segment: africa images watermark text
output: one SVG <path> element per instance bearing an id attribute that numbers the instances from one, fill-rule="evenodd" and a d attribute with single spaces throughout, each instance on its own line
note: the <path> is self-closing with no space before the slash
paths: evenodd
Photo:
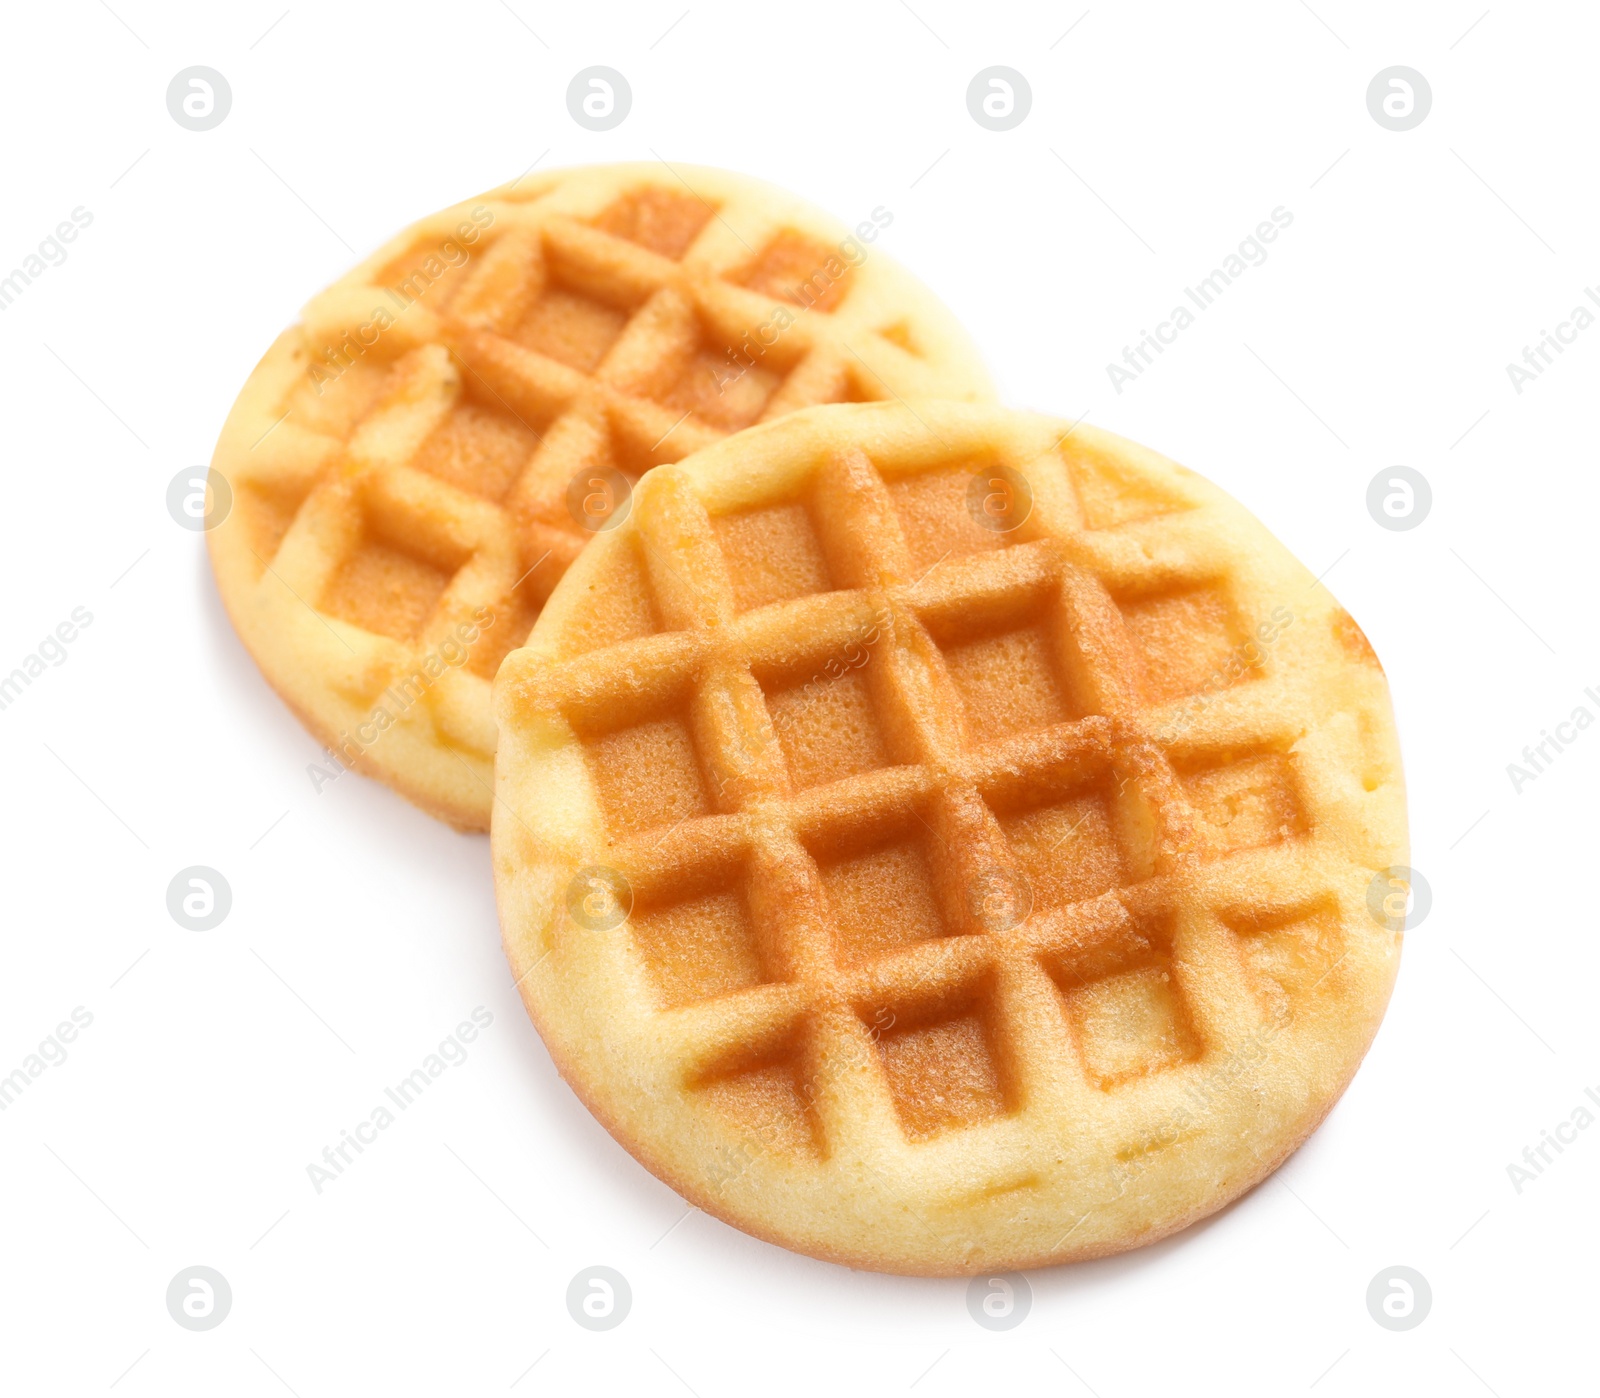
<path id="1" fill-rule="evenodd" d="M 1193 287 L 1184 287 L 1183 294 L 1196 309 L 1180 303 L 1151 331 L 1141 329 L 1138 340 L 1131 346 L 1124 346 L 1121 364 L 1107 362 L 1105 369 L 1116 392 L 1120 396 L 1126 385 L 1135 382 L 1176 339 L 1180 333 L 1196 323 L 1198 314 L 1211 308 L 1226 289 L 1250 268 L 1264 264 L 1268 257 L 1267 245 L 1272 243 L 1295 221 L 1293 213 L 1280 204 L 1271 211 L 1269 218 L 1258 223 L 1253 233 L 1240 241 L 1236 250 L 1227 254 L 1216 268 Z"/>
<path id="2" fill-rule="evenodd" d="M 436 249 L 419 258 L 404 277 L 381 291 L 392 305 L 374 304 L 366 321 L 347 329 L 339 341 L 325 344 L 321 359 L 308 367 L 307 374 L 319 395 L 380 340 L 381 335 L 395 324 L 396 317 L 418 301 L 449 270 L 461 267 L 471 259 L 471 246 L 494 221 L 494 214 L 481 204 L 469 210 L 469 217 L 458 222 L 455 237 L 442 239 Z"/>
<path id="3" fill-rule="evenodd" d="M 475 609 L 470 620 L 457 623 L 450 635 L 412 667 L 410 673 L 396 677 L 383 693 L 366 720 L 339 735 L 338 746 L 324 749 L 327 766 L 308 762 L 306 770 L 315 791 L 320 794 L 323 787 L 358 765 L 362 754 L 375 745 L 381 736 L 423 697 L 446 671 L 457 668 L 469 659 L 473 643 L 496 621 L 493 609 L 481 606 Z"/>
<path id="4" fill-rule="evenodd" d="M 384 1098 L 353 1128 L 341 1130 L 338 1141 L 323 1148 L 320 1164 L 314 1161 L 305 1165 L 307 1177 L 315 1193 L 320 1195 L 325 1187 L 337 1181 L 364 1151 L 379 1140 L 379 1133 L 388 1130 L 407 1109 L 416 1104 L 448 1069 L 464 1065 L 470 1053 L 467 1047 L 494 1023 L 494 1013 L 480 1004 L 421 1060 L 419 1065 L 393 1085 L 383 1087 Z"/>

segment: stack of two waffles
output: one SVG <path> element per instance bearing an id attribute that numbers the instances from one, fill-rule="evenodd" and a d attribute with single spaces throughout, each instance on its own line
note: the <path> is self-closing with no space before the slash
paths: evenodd
<path id="1" fill-rule="evenodd" d="M 945 308 L 874 246 L 884 218 L 848 229 L 758 182 L 709 170 L 613 166 L 524 180 L 418 224 L 318 298 L 261 360 L 227 422 L 214 463 L 235 503 L 210 540 L 228 613 L 269 680 L 335 755 L 463 829 L 491 828 L 503 940 L 525 1005 L 565 1079 L 623 1146 L 696 1205 L 776 1244 L 860 1267 L 931 1275 L 992 1272 L 1106 1254 L 1154 1240 L 1214 1211 L 1267 1175 L 1313 1130 L 1349 1082 L 1376 1030 L 1398 969 L 1399 925 L 1368 913 L 1368 885 L 1405 857 L 1404 794 L 1386 682 L 1358 626 L 1255 519 L 1216 487 L 1145 449 L 1096 431 L 996 407 L 979 358 Z"/>

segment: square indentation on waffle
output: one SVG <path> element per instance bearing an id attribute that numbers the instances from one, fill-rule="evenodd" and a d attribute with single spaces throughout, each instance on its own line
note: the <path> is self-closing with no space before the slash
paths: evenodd
<path id="1" fill-rule="evenodd" d="M 908 321 L 902 319 L 877 329 L 876 333 L 915 358 L 924 358 L 924 352 L 914 336 Z"/>
<path id="2" fill-rule="evenodd" d="M 927 825 L 914 813 L 889 812 L 844 830 L 836 830 L 808 844 L 818 865 L 828 906 L 834 960 L 840 966 L 853 966 L 911 945 L 962 933 L 962 928 L 947 901 L 960 891 L 940 890 L 938 853 Z"/>
<path id="3" fill-rule="evenodd" d="M 735 869 L 714 880 L 695 879 L 648 902 L 641 896 L 628 921 L 633 941 L 642 956 L 662 1009 L 692 1004 L 779 980 L 750 912 L 741 875 Z"/>
<path id="4" fill-rule="evenodd" d="M 695 316 L 691 329 L 692 347 L 681 359 L 676 376 L 658 390 L 661 405 L 674 413 L 692 412 L 699 420 L 725 432 L 737 431 L 756 422 L 796 361 L 799 345 L 779 339 L 769 346 L 739 328 L 720 327 L 703 312 Z"/>
<path id="5" fill-rule="evenodd" d="M 760 294 L 827 314 L 837 309 L 848 293 L 851 282 L 851 270 L 836 248 L 817 241 L 790 228 L 776 234 L 746 268 L 731 279 Z"/>
<path id="6" fill-rule="evenodd" d="M 998 1037 L 991 979 L 985 975 L 973 983 L 922 999 L 914 991 L 898 1002 L 860 1012 L 880 1055 L 896 1115 L 908 1140 L 919 1141 L 1005 1115 L 1015 1104 Z"/>
<path id="7" fill-rule="evenodd" d="M 626 193 L 611 204 L 593 222 L 593 226 L 602 231 L 636 244 L 671 260 L 680 260 L 716 210 L 713 205 L 691 194 L 652 186 L 647 186 Z"/>
<path id="8" fill-rule="evenodd" d="M 1192 508 L 1191 503 L 1132 469 L 1112 453 L 1087 446 L 1082 439 L 1069 434 L 1060 445 L 1082 512 L 1085 527 L 1093 530 L 1115 528 L 1149 518 Z"/>
<path id="9" fill-rule="evenodd" d="M 1045 965 L 1062 993 L 1069 1029 L 1089 1079 L 1102 1090 L 1195 1059 L 1200 1048 L 1173 962 L 1170 920 L 1164 915 L 1132 921 L 1110 939 L 1046 956 Z"/>
<path id="10" fill-rule="evenodd" d="M 309 493 L 310 485 L 303 481 L 285 483 L 273 481 L 258 483 L 242 483 L 234 487 L 243 500 L 238 518 L 249 528 L 250 546 L 255 555 L 265 564 L 271 564 Z"/>
<path id="11" fill-rule="evenodd" d="M 905 475 L 888 475 L 885 483 L 907 546 L 913 577 L 941 562 L 1007 547 L 1023 540 L 1022 528 L 992 529 L 979 522 L 984 494 L 982 474 L 991 463 L 975 462 Z M 968 502 L 977 478 L 977 514 Z"/>
<path id="12" fill-rule="evenodd" d="M 552 258 L 547 267 L 544 287 L 512 332 L 511 338 L 531 350 L 586 374 L 592 374 L 626 327 L 631 307 L 614 303 L 578 286 Z"/>
<path id="13" fill-rule="evenodd" d="M 432 236 L 421 239 L 391 261 L 377 276 L 377 284 L 391 292 L 402 308 L 420 300 L 431 309 L 439 311 L 461 284 L 476 260 L 473 251 L 451 236 Z"/>
<path id="14" fill-rule="evenodd" d="M 607 732 L 585 734 L 583 741 L 588 767 L 597 788 L 607 833 L 613 837 L 637 835 L 712 813 L 715 806 L 693 738 L 688 702 L 681 698 L 677 703 Z M 573 725 L 581 731 L 582 719 Z"/>
<path id="15" fill-rule="evenodd" d="M 1199 814 L 1210 849 L 1216 854 L 1275 845 L 1306 835 L 1308 824 L 1289 756 L 1274 751 L 1191 756 L 1177 762 L 1176 768 L 1184 793 Z"/>
<path id="16" fill-rule="evenodd" d="M 762 679 L 762 688 L 770 717 L 784 755 L 792 789 L 797 792 L 892 765 L 890 742 L 880 721 L 869 671 L 874 648 L 853 644 L 814 672 L 809 665 L 784 677 Z"/>
<path id="17" fill-rule="evenodd" d="M 791 502 L 759 507 L 715 518 L 714 529 L 724 557 L 738 610 L 745 611 L 834 589 L 829 566 L 806 499 L 798 499 Z"/>
<path id="18" fill-rule="evenodd" d="M 311 367 L 297 381 L 286 402 L 289 412 L 289 420 L 309 430 L 344 442 L 388 388 L 394 361 L 368 354 L 353 359 L 329 342 L 320 347 L 311 346 Z"/>
<path id="19" fill-rule="evenodd" d="M 1236 936 L 1249 978 L 1267 1014 L 1277 1019 L 1293 1012 L 1295 1003 L 1308 997 L 1317 987 L 1334 979 L 1346 949 L 1336 902 L 1325 900 L 1291 908 L 1244 909 L 1222 913 L 1223 921 Z"/>
<path id="20" fill-rule="evenodd" d="M 745 1137 L 746 1155 L 770 1152 L 790 1157 L 817 1158 L 822 1154 L 823 1137 L 815 1106 L 815 1092 L 807 1070 L 802 1034 L 793 1027 L 772 1042 L 746 1048 L 698 1077 L 693 1085 L 707 1105 Z M 747 1158 L 722 1163 L 733 1174 L 750 1162 Z"/>
<path id="21" fill-rule="evenodd" d="M 401 641 L 412 641 L 422 632 L 454 575 L 470 555 L 447 536 L 435 521 L 367 502 L 363 504 L 358 539 L 327 582 L 320 602 L 321 610 L 363 629 Z"/>
<path id="22" fill-rule="evenodd" d="M 506 655 L 525 644 L 541 607 L 526 583 L 513 590 L 511 596 L 499 598 L 487 611 L 487 624 L 479 627 L 479 635 L 472 646 L 467 665 L 469 671 L 489 681 L 494 679 Z"/>
<path id="23" fill-rule="evenodd" d="M 635 537 L 629 535 L 621 546 L 603 554 L 603 564 L 589 580 L 590 605 L 571 613 L 568 626 L 562 635 L 562 658 L 584 654 L 626 641 L 656 634 L 662 626 Z"/>
<path id="24" fill-rule="evenodd" d="M 1224 588 L 1216 584 L 1186 583 L 1116 600 L 1134 650 L 1136 680 L 1147 703 L 1155 705 L 1228 687 L 1249 670 L 1247 666 L 1231 663 L 1248 636 Z"/>
<path id="25" fill-rule="evenodd" d="M 505 411 L 464 400 L 456 405 L 424 441 L 410 464 L 457 488 L 498 503 L 529 462 L 540 439 L 530 426 Z"/>
<path id="26" fill-rule="evenodd" d="M 1048 592 L 1035 592 L 994 599 L 982 607 L 946 611 L 925 617 L 959 699 L 963 743 L 970 749 L 1081 717 L 1087 710 L 1078 703 L 1067 678 L 1062 649 L 1068 643 L 1059 609 Z"/>
<path id="27" fill-rule="evenodd" d="M 1094 898 L 1133 881 L 1118 834 L 1117 777 L 1108 771 L 1092 777 L 1078 775 L 1068 780 L 1046 780 L 989 796 L 989 803 L 1031 889 L 1035 909 L 1047 910 Z"/>

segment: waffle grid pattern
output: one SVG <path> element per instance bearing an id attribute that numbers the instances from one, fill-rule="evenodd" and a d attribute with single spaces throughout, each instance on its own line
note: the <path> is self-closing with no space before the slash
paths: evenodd
<path id="1" fill-rule="evenodd" d="M 721 176 L 705 199 L 663 174 L 602 175 L 535 181 L 526 200 L 504 190 L 474 206 L 483 234 L 458 211 L 429 220 L 308 306 L 292 377 L 262 439 L 223 467 L 238 488 L 259 586 L 318 614 L 321 635 L 335 637 L 330 684 L 357 713 L 467 634 L 470 657 L 429 677 L 404 719 L 470 766 L 481 793 L 459 823 L 486 825 L 494 734 L 487 686 L 505 652 L 522 642 L 548 593 L 591 535 L 568 507 L 572 482 L 605 513 L 642 474 L 748 425 L 806 405 L 933 392 L 965 396 L 987 390 L 966 366 L 937 364 L 938 337 L 917 326 L 927 297 L 871 255 L 852 268 L 812 222 L 782 211 L 763 188 Z M 932 359 L 916 352 L 923 334 L 936 343 Z"/>
<path id="2" fill-rule="evenodd" d="M 1018 463 L 1037 494 L 1035 515 L 1010 535 L 960 527 L 961 491 L 982 460 L 937 461 L 932 472 L 881 473 L 862 451 L 842 451 L 775 509 L 802 507 L 825 563 L 827 589 L 745 609 L 723 517 L 713 521 L 683 478 L 657 476 L 637 533 L 659 623 L 658 634 L 509 675 L 510 700 L 523 723 L 557 725 L 585 750 L 603 814 L 604 842 L 571 857 L 620 870 L 634 891 L 630 937 L 651 971 L 660 1044 L 691 1101 L 733 1114 L 740 1143 L 706 1177 L 720 1189 L 757 1153 L 878 1159 L 886 1136 L 910 1145 L 989 1122 L 983 1156 L 996 1176 L 1025 1175 L 1029 1127 L 1100 1113 L 1119 1087 L 1185 1063 L 1224 1060 L 1275 1013 L 1247 973 L 1237 943 L 1315 925 L 1321 976 L 1336 966 L 1341 894 L 1331 876 L 1306 881 L 1303 853 L 1317 826 L 1288 754 L 1299 733 L 1275 712 L 1271 662 L 1194 708 L 1195 685 L 1238 640 L 1226 600 L 1229 559 L 1208 545 L 1193 503 L 1172 499 L 1132 529 L 1096 531 L 1058 456 Z M 922 846 L 937 932 L 898 946 L 856 946 L 841 919 L 850 881 L 828 876 L 888 833 L 907 832 Z M 878 732 L 876 765 L 807 785 L 802 745 L 785 742 L 775 701 L 800 674 L 802 687 L 863 684 Z M 701 792 L 642 813 L 628 790 L 608 788 L 619 731 L 654 734 L 653 760 L 698 771 Z M 1052 705 L 1033 712 L 984 691 L 983 661 L 1016 663 L 1017 651 L 1048 666 Z M 1172 641 L 1140 624 L 1172 607 L 1214 630 Z M 919 480 L 943 483 L 944 527 L 909 506 Z M 1044 790 L 1054 822 L 1024 808 Z M 714 920 L 729 941 L 695 935 Z M 976 651 L 976 673 L 950 658 Z"/>

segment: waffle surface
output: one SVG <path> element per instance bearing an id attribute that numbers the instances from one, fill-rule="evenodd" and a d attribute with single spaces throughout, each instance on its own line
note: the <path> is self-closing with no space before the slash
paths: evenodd
<path id="1" fill-rule="evenodd" d="M 812 409 L 745 433 L 649 477 L 628 520 L 585 552 L 495 683 L 500 736 L 492 848 L 505 946 L 523 998 L 559 1069 L 596 1116 L 643 1163 L 700 1208 L 782 1246 L 859 1267 L 927 1275 L 996 1271 L 1106 1254 L 1154 1240 L 1214 1211 L 1271 1172 L 1319 1122 L 1348 1083 L 1378 1027 L 1398 966 L 1400 937 L 1369 917 L 1365 892 L 1376 871 L 1406 862 L 1404 793 L 1386 683 L 1365 637 L 1322 586 L 1229 496 L 1155 454 L 1100 432 L 1000 409 L 923 402 Z"/>
<path id="2" fill-rule="evenodd" d="M 881 209 L 852 231 L 776 189 L 739 175 L 693 167 L 627 165 L 558 171 L 525 179 L 418 222 L 314 300 L 257 365 L 227 420 L 212 465 L 232 486 L 233 510 L 210 535 L 212 561 L 229 615 L 270 682 L 340 762 L 378 777 L 459 828 L 488 828 L 495 740 L 489 686 L 502 656 L 522 643 L 549 592 L 592 533 L 622 517 L 637 477 L 747 426 L 810 404 L 930 395 L 987 400 L 992 394 L 979 358 L 945 308 L 871 243 L 893 215 Z"/>

